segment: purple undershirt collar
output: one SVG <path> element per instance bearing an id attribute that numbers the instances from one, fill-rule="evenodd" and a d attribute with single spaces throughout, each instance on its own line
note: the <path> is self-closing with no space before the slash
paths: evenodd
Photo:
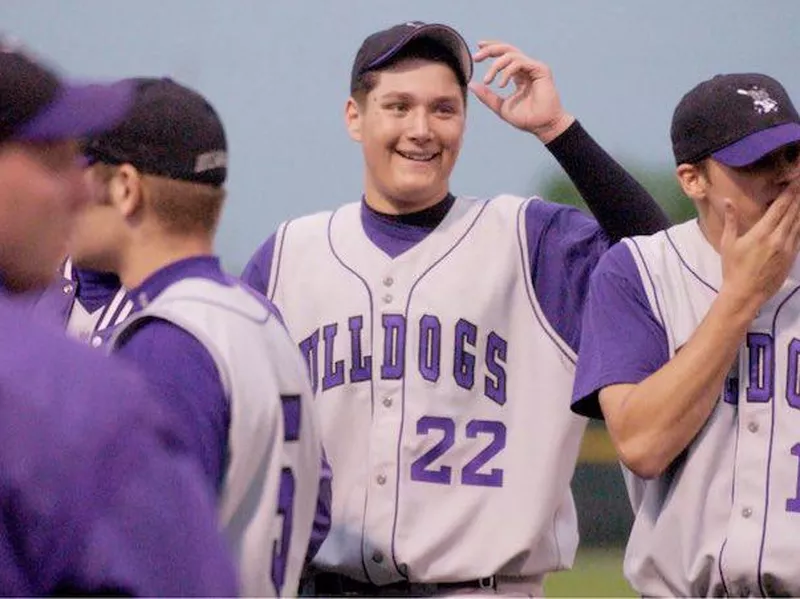
<path id="1" fill-rule="evenodd" d="M 456 197 L 448 193 L 444 198 L 434 205 L 423 210 L 408 214 L 395 215 L 378 212 L 369 206 L 363 198 L 361 205 L 361 219 L 365 234 L 373 243 L 391 258 L 395 258 L 414 246 L 421 241 L 440 224 L 454 204 Z"/>

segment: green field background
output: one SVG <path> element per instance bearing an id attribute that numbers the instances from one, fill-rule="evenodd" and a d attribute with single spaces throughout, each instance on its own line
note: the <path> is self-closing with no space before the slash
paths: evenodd
<path id="1" fill-rule="evenodd" d="M 636 595 L 623 577 L 622 568 L 624 549 L 633 519 L 619 463 L 612 445 L 602 424 L 596 422 L 589 425 L 584 438 L 579 460 L 572 483 L 572 487 L 578 513 L 581 541 L 574 567 L 569 571 L 555 573 L 548 577 L 545 584 L 545 595 L 553 597 L 632 597 Z"/>
<path id="2" fill-rule="evenodd" d="M 591 547 L 579 550 L 573 570 L 553 574 L 548 577 L 545 584 L 545 595 L 549 597 L 635 597 L 636 595 L 624 579 L 622 572 L 622 565 L 623 547 L 610 547 L 604 548 Z"/>

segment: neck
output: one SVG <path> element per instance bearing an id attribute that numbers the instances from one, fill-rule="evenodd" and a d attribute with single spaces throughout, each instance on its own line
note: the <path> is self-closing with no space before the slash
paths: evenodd
<path id="1" fill-rule="evenodd" d="M 448 195 L 448 189 L 444 188 L 435 192 L 422 197 L 406 198 L 397 198 L 379 192 L 367 184 L 364 196 L 364 200 L 369 207 L 375 211 L 383 214 L 396 215 L 410 214 L 422 211 L 435 205 Z"/>
<path id="2" fill-rule="evenodd" d="M 710 245 L 719 253 L 720 249 L 720 244 L 722 233 L 722 225 L 714 218 L 707 208 L 704 210 L 698 208 L 698 224 L 702 233 Z"/>
<path id="3" fill-rule="evenodd" d="M 213 254 L 213 243 L 211 239 L 194 237 L 188 238 L 178 238 L 174 237 L 138 245 L 123 261 L 118 270 L 119 276 L 122 283 L 127 289 L 133 289 L 141 285 L 146 279 L 159 270 L 181 260 L 193 257 L 205 256 Z"/>

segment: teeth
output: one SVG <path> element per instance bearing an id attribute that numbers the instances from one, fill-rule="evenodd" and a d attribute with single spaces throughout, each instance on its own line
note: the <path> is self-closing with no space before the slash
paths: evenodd
<path id="1" fill-rule="evenodd" d="M 431 153 L 421 154 L 404 152 L 398 151 L 401 156 L 410 160 L 425 162 L 432 160 L 438 153 Z"/>

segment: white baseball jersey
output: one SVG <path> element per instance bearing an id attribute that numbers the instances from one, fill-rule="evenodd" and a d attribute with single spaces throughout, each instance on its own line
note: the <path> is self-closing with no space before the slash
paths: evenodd
<path id="1" fill-rule="evenodd" d="M 524 219 L 528 200 L 503 195 L 489 201 L 456 199 L 445 219 L 424 239 L 394 259 L 378 250 L 363 231 L 359 202 L 283 224 L 276 235 L 267 295 L 279 306 L 291 334 L 305 354 L 316 393 L 325 448 L 334 470 L 332 528 L 315 561 L 319 567 L 380 585 L 407 579 L 416 582 L 466 581 L 496 574 L 533 577 L 571 565 L 578 541 L 576 514 L 569 486 L 585 421 L 568 411 L 575 356 L 543 317 L 531 283 Z"/>
<path id="2" fill-rule="evenodd" d="M 625 574 L 637 591 L 646 596 L 697 596 L 800 595 L 800 578 L 796 550 L 800 527 L 800 387 L 797 379 L 800 351 L 800 269 L 796 264 L 786 284 L 762 309 L 750 327 L 715 409 L 697 436 L 661 477 L 645 481 L 624 470 L 635 517 L 625 559 Z M 627 288 L 619 276 L 640 286 L 646 299 L 638 303 L 663 330 L 665 360 L 671 359 L 704 319 L 722 283 L 721 258 L 701 233 L 696 219 L 655 235 L 625 240 L 626 247 L 612 250 L 632 272 L 617 269 L 616 288 Z M 633 345 L 636 355 L 618 370 L 620 374 L 649 360 Z M 613 348 L 593 344 L 588 336 L 586 346 L 581 345 L 582 352 L 613 354 Z M 609 331 L 627 327 L 613 310 L 605 312 Z M 590 295 L 584 335 L 592 331 L 593 299 Z M 607 370 L 615 382 L 639 382 Z M 579 364 L 578 385 L 582 385 L 583 365 Z M 598 303 L 610 304 L 608 297 L 597 298 Z M 623 343 L 630 344 L 634 333 L 629 333 Z M 586 389 L 605 386 L 586 383 Z M 620 310 L 637 309 L 630 304 Z M 595 276 L 605 267 L 602 261 Z"/>
<path id="3" fill-rule="evenodd" d="M 142 319 L 157 317 L 172 322 L 190 333 L 206 347 L 216 363 L 223 386 L 231 402 L 231 418 L 228 447 L 228 462 L 220 496 L 220 519 L 239 564 L 242 596 L 291 596 L 296 594 L 315 515 L 321 460 L 321 445 L 305 363 L 277 316 L 255 294 L 239 285 L 226 286 L 208 279 L 197 278 L 183 280 L 170 286 L 140 312 L 123 324 L 115 334 L 113 345 Z"/>

